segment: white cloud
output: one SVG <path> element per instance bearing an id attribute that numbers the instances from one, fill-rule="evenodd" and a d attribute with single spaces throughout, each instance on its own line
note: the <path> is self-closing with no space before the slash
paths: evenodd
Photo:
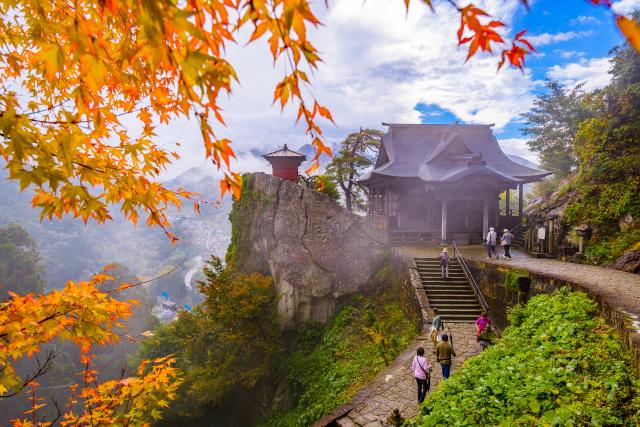
<path id="1" fill-rule="evenodd" d="M 518 138 L 508 138 L 504 139 L 499 139 L 498 141 L 504 153 L 510 155 L 514 155 L 519 156 L 536 164 L 539 164 L 539 159 L 537 155 L 529 150 L 526 139 Z"/>
<path id="2" fill-rule="evenodd" d="M 557 80 L 566 85 L 570 86 L 574 86 L 583 82 L 585 90 L 592 90 L 604 87 L 609 83 L 610 79 L 608 72 L 610 67 L 609 58 L 594 58 L 587 60 L 582 60 L 576 63 L 572 63 L 562 66 L 556 65 L 550 68 L 547 73 L 547 77 L 551 79 Z"/>
<path id="3" fill-rule="evenodd" d="M 323 127 L 327 140 L 335 142 L 360 126 L 382 128 L 381 122 L 419 122 L 419 113 L 413 109 L 417 103 L 435 104 L 469 123 L 495 123 L 497 131 L 530 107 L 533 97 L 532 92 L 536 84 L 529 69 L 525 73 L 505 67 L 497 73 L 498 55 L 479 54 L 465 64 L 467 47 L 457 48 L 456 31 L 460 21 L 457 11 L 444 2 L 437 4 L 435 14 L 416 3 L 407 16 L 402 2 L 395 0 L 366 1 L 335 0 L 328 11 L 324 11 L 324 2 L 317 3 L 324 26 L 310 31 L 310 37 L 320 50 L 323 62 L 313 76 L 313 91 L 320 101 L 331 109 L 337 126 L 328 124 Z M 264 152 L 286 143 L 295 149 L 310 141 L 301 125 L 294 126 L 295 111 L 287 107 L 282 114 L 277 106 L 272 106 L 273 88 L 286 69 L 281 62 L 274 67 L 264 41 L 247 47 L 243 46 L 245 39 L 239 37 L 239 44 L 228 47 L 229 58 L 239 75 L 240 85 L 234 89 L 234 94 L 223 102 L 224 112 L 228 127 L 219 127 L 218 135 L 233 139 L 236 153 Z M 160 140 L 167 143 L 181 138 L 184 158 L 169 174 L 173 175 L 191 166 L 204 164 L 202 144 L 197 126 L 185 121 L 160 130 Z M 514 16 L 522 7 L 519 0 L 480 0 L 477 5 L 486 9 L 495 18 L 511 24 Z"/>
<path id="4" fill-rule="evenodd" d="M 613 11 L 619 14 L 630 14 L 637 10 L 640 10 L 640 0 L 620 0 L 613 3 L 612 7 Z"/>
<path id="5" fill-rule="evenodd" d="M 587 37 L 592 35 L 595 33 L 590 30 L 588 31 L 571 31 L 558 33 L 554 34 L 548 33 L 544 33 L 536 35 L 532 35 L 526 38 L 536 47 L 543 46 L 553 44 L 566 41 L 577 38 Z"/>
<path id="6" fill-rule="evenodd" d="M 590 24 L 599 25 L 601 22 L 596 18 L 592 16 L 589 16 L 581 15 L 576 18 L 571 20 L 570 23 L 572 25 L 585 25 Z"/>
<path id="7" fill-rule="evenodd" d="M 569 51 L 555 50 L 554 52 L 558 54 L 561 58 L 565 59 L 578 58 L 582 57 L 586 54 L 585 53 L 580 51 Z"/>

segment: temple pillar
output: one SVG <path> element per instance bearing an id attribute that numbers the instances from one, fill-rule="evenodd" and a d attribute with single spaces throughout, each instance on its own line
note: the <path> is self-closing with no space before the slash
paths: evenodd
<path id="1" fill-rule="evenodd" d="M 470 204 L 469 200 L 468 202 L 464 204 L 464 219 L 465 229 L 468 230 L 469 228 L 469 202 Z"/>
<path id="2" fill-rule="evenodd" d="M 447 232 L 447 200 L 443 200 L 442 203 L 442 209 L 441 230 L 441 238 L 442 242 L 446 242 Z"/>
<path id="3" fill-rule="evenodd" d="M 489 225 L 489 204 L 487 200 L 485 200 L 487 199 L 483 200 L 483 217 L 482 221 L 483 233 L 483 240 L 485 239 L 488 233 Z"/>
<path id="4" fill-rule="evenodd" d="M 508 187 L 505 192 L 505 216 L 510 216 L 509 209 L 510 211 L 510 190 Z"/>
<path id="5" fill-rule="evenodd" d="M 521 221 L 522 221 L 523 213 L 523 188 L 524 184 L 518 184 L 518 188 L 519 196 L 518 194 L 519 199 L 518 206 L 518 213 L 520 220 Z"/>

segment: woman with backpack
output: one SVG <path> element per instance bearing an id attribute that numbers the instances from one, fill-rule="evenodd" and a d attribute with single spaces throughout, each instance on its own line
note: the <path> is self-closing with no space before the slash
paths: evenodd
<path id="1" fill-rule="evenodd" d="M 504 255 L 506 259 L 511 259 L 511 256 L 509 250 L 512 244 L 512 239 L 514 238 L 513 234 L 510 233 L 508 229 L 504 229 L 503 232 L 503 236 L 502 234 L 500 244 L 504 249 Z"/>
<path id="2" fill-rule="evenodd" d="M 418 391 L 418 403 L 420 404 L 423 402 L 430 387 L 430 377 L 431 367 L 424 356 L 425 351 L 423 347 L 419 347 L 416 352 L 417 353 L 413 360 L 411 367 L 412 370 L 416 379 Z"/>

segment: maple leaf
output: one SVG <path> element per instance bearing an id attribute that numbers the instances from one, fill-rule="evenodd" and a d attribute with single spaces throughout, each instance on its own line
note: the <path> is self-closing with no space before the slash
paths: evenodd
<path id="1" fill-rule="evenodd" d="M 617 25 L 628 41 L 639 53 L 640 51 L 640 27 L 636 21 L 627 17 L 619 15 L 615 17 Z"/>

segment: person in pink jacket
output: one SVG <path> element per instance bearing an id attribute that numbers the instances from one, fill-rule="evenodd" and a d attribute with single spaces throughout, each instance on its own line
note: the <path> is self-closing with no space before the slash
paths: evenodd
<path id="1" fill-rule="evenodd" d="M 430 387 L 430 375 L 431 367 L 430 365 L 424 356 L 425 351 L 423 347 L 418 347 L 416 355 L 413 360 L 411 367 L 412 370 L 416 379 L 418 391 L 418 402 L 419 404 L 423 402 Z"/>

